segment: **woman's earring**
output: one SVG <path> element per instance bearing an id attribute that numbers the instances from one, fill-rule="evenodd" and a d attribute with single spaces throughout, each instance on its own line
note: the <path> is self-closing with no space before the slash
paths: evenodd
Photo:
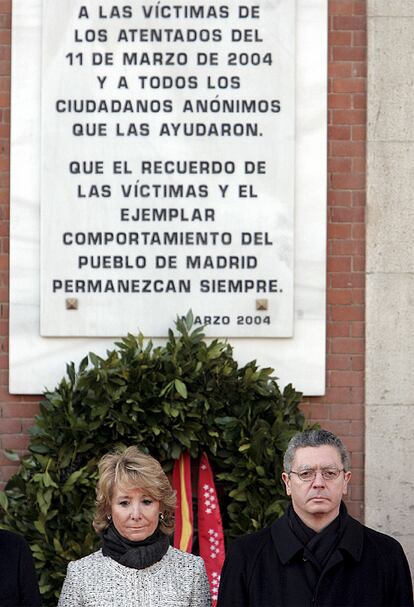
<path id="1" fill-rule="evenodd" d="M 111 514 L 109 514 L 107 515 L 107 519 L 109 522 L 113 519 L 112 518 Z"/>
<path id="2" fill-rule="evenodd" d="M 159 514 L 159 519 L 160 521 L 164 521 L 164 514 L 162 513 Z"/>

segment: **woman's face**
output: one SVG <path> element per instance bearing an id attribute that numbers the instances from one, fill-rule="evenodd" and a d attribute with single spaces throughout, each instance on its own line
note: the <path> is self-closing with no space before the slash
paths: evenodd
<path id="1" fill-rule="evenodd" d="M 149 495 L 136 488 L 129 488 L 116 485 L 111 503 L 111 514 L 113 523 L 118 532 L 127 539 L 133 541 L 141 541 L 153 534 L 159 524 L 160 502 L 154 499 Z"/>

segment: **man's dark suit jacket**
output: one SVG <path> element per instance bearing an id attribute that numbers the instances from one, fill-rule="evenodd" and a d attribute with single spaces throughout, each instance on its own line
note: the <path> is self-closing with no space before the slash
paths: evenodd
<path id="1" fill-rule="evenodd" d="M 41 607 L 41 600 L 33 560 L 29 546 L 23 537 L 10 531 L 0 530 L 0 607 Z"/>

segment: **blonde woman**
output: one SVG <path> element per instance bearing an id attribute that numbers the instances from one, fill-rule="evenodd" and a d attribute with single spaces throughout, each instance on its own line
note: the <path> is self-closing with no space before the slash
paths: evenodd
<path id="1" fill-rule="evenodd" d="M 158 461 L 134 447 L 130 447 L 121 452 L 109 453 L 102 458 L 99 464 L 100 474 L 96 492 L 96 511 L 93 523 L 95 530 L 102 538 L 102 548 L 93 554 L 69 564 L 58 607 L 151 607 L 209 607 L 211 603 L 208 581 L 203 560 L 199 557 L 171 548 L 168 536 L 172 533 L 174 524 L 175 496 L 168 479 Z"/>

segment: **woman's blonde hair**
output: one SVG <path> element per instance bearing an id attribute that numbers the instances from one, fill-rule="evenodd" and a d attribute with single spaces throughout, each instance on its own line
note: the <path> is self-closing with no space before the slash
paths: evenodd
<path id="1" fill-rule="evenodd" d="M 99 472 L 99 478 L 96 490 L 96 507 L 93 526 L 97 533 L 102 533 L 109 524 L 108 517 L 111 510 L 111 503 L 115 487 L 120 486 L 127 488 L 134 488 L 142 490 L 152 498 L 160 502 L 160 512 L 164 515 L 160 519 L 159 527 L 162 532 L 167 535 L 171 534 L 174 528 L 174 517 L 176 501 L 176 496 L 167 477 L 158 461 L 152 457 L 140 451 L 134 445 L 121 451 L 112 452 L 103 456 L 98 464 Z"/>

